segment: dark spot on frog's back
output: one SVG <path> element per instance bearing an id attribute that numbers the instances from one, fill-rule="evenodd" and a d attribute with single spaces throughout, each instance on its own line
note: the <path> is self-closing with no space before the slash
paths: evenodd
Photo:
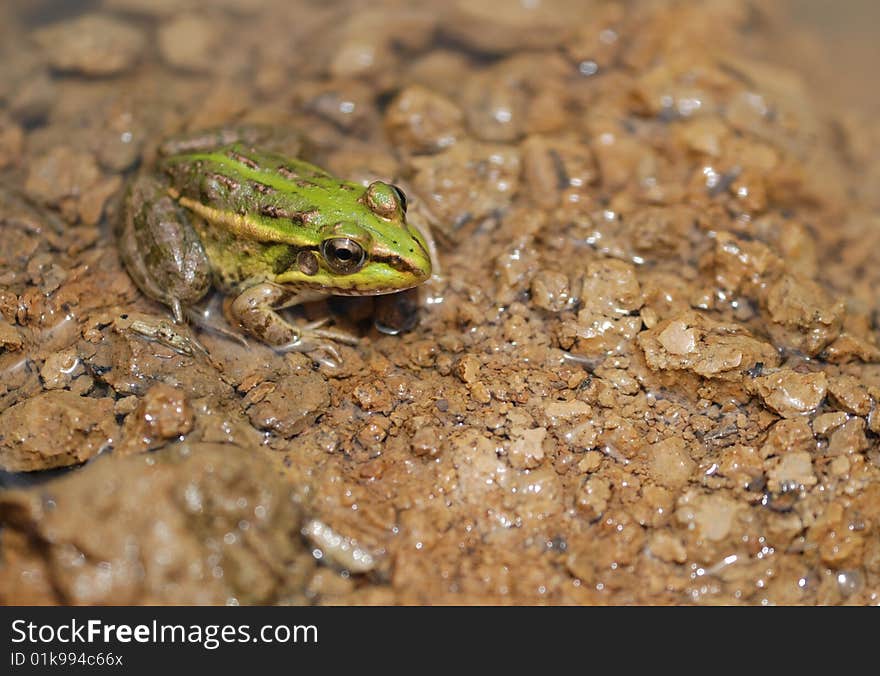
<path id="1" fill-rule="evenodd" d="M 211 201 L 227 198 L 233 192 L 240 188 L 240 184 L 233 179 L 223 174 L 217 173 L 210 173 L 205 175 L 201 182 L 200 187 L 202 198 Z"/>
<path id="2" fill-rule="evenodd" d="M 223 174 L 217 173 L 211 175 L 211 178 L 215 180 L 220 184 L 224 186 L 227 190 L 232 191 L 236 190 L 241 186 L 238 182 L 232 178 Z"/>
<path id="3" fill-rule="evenodd" d="M 297 212 L 291 215 L 291 220 L 294 225 L 299 226 L 307 225 L 316 218 L 319 216 L 319 212 L 315 206 L 301 212 Z"/>
<path id="4" fill-rule="evenodd" d="M 289 218 L 290 216 L 289 212 L 281 207 L 272 204 L 262 205 L 260 211 L 261 215 L 266 217 L 275 219 L 280 218 Z"/>
<path id="5" fill-rule="evenodd" d="M 225 154 L 231 159 L 251 169 L 258 169 L 259 167 L 258 163 L 245 155 L 234 150 L 230 150 Z"/>
<path id="6" fill-rule="evenodd" d="M 298 172 L 294 169 L 290 167 L 286 166 L 281 166 L 277 168 L 278 174 L 284 178 L 288 180 L 294 181 L 300 177 Z"/>
<path id="7" fill-rule="evenodd" d="M 252 181 L 251 184 L 252 188 L 257 192 L 264 195 L 267 195 L 275 193 L 275 189 L 270 186 L 265 184 L 258 181 Z"/>

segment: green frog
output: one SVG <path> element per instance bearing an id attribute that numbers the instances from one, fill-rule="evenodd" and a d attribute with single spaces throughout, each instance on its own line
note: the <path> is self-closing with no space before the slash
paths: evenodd
<path id="1" fill-rule="evenodd" d="M 401 189 L 379 180 L 366 185 L 344 181 L 309 163 L 272 149 L 277 131 L 257 126 L 215 130 L 171 139 L 160 146 L 155 169 L 138 174 L 127 191 L 117 233 L 122 260 L 135 283 L 147 295 L 169 306 L 177 323 L 199 319 L 193 308 L 214 286 L 232 299 L 227 311 L 244 332 L 283 351 L 325 351 L 336 354 L 330 341 L 355 342 L 352 336 L 315 325 L 296 326 L 280 315 L 280 310 L 333 295 L 355 296 L 387 294 L 413 288 L 431 277 L 432 265 L 426 238 L 406 221 L 407 200 Z"/>

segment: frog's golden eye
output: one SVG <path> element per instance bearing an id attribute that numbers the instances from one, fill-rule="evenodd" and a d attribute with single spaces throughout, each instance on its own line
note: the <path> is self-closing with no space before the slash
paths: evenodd
<path id="1" fill-rule="evenodd" d="M 393 184 L 389 184 L 396 194 L 399 202 L 401 206 L 403 212 L 406 213 L 407 209 L 407 199 L 405 193 L 397 186 Z"/>
<path id="2" fill-rule="evenodd" d="M 366 255 L 364 248 L 355 240 L 345 237 L 335 237 L 324 240 L 321 245 L 321 252 L 328 265 L 335 274 L 351 274 L 361 269 L 365 263 Z"/>

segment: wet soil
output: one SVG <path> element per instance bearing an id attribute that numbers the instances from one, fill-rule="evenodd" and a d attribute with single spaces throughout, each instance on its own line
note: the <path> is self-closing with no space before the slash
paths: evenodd
<path id="1" fill-rule="evenodd" d="M 411 3 L 105 0 L 71 4 L 60 18 L 50 2 L 8 2 L 0 6 L 0 316 L 0 603 L 633 604 L 873 604 L 880 601 L 880 288 L 879 125 L 858 111 L 821 98 L 814 77 L 790 65 L 811 37 L 759 2 L 502 2 Z M 142 295 L 121 266 L 112 234 L 124 183 L 171 133 L 245 121 L 279 125 L 305 134 L 309 159 L 352 181 L 393 180 L 408 194 L 410 221 L 433 232 L 439 247 L 437 274 L 415 294 L 383 299 L 336 299 L 298 311 L 300 321 L 331 315 L 336 326 L 361 337 L 335 366 L 193 328 L 205 351 L 181 349 L 162 332 L 147 337 L 139 326 L 172 327 L 167 309 Z"/>

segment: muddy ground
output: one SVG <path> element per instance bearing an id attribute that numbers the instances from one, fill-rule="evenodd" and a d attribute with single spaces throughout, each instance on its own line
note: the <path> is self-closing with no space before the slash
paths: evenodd
<path id="1" fill-rule="evenodd" d="M 97 0 L 82 3 L 6 2 L 0 6 L 0 440 L 0 602 L 5 604 L 268 603 L 367 604 L 873 604 L 880 598 L 880 349 L 878 345 L 880 126 L 824 98 L 791 50 L 816 44 L 760 2 L 452 2 L 444 9 L 407 3 L 316 2 Z M 143 323 L 169 320 L 167 309 L 143 296 L 122 269 L 111 232 L 124 182 L 171 132 L 253 120 L 305 133 L 313 161 L 350 180 L 393 179 L 408 193 L 412 223 L 431 228 L 439 244 L 439 273 L 419 290 L 417 306 L 361 299 L 310 305 L 298 319 L 333 316 L 335 325 L 362 337 L 337 367 L 196 330 L 208 354 L 180 352 L 135 330 Z M 378 323 L 417 324 L 396 336 L 375 330 Z M 804 65 L 822 61 L 805 50 Z"/>

